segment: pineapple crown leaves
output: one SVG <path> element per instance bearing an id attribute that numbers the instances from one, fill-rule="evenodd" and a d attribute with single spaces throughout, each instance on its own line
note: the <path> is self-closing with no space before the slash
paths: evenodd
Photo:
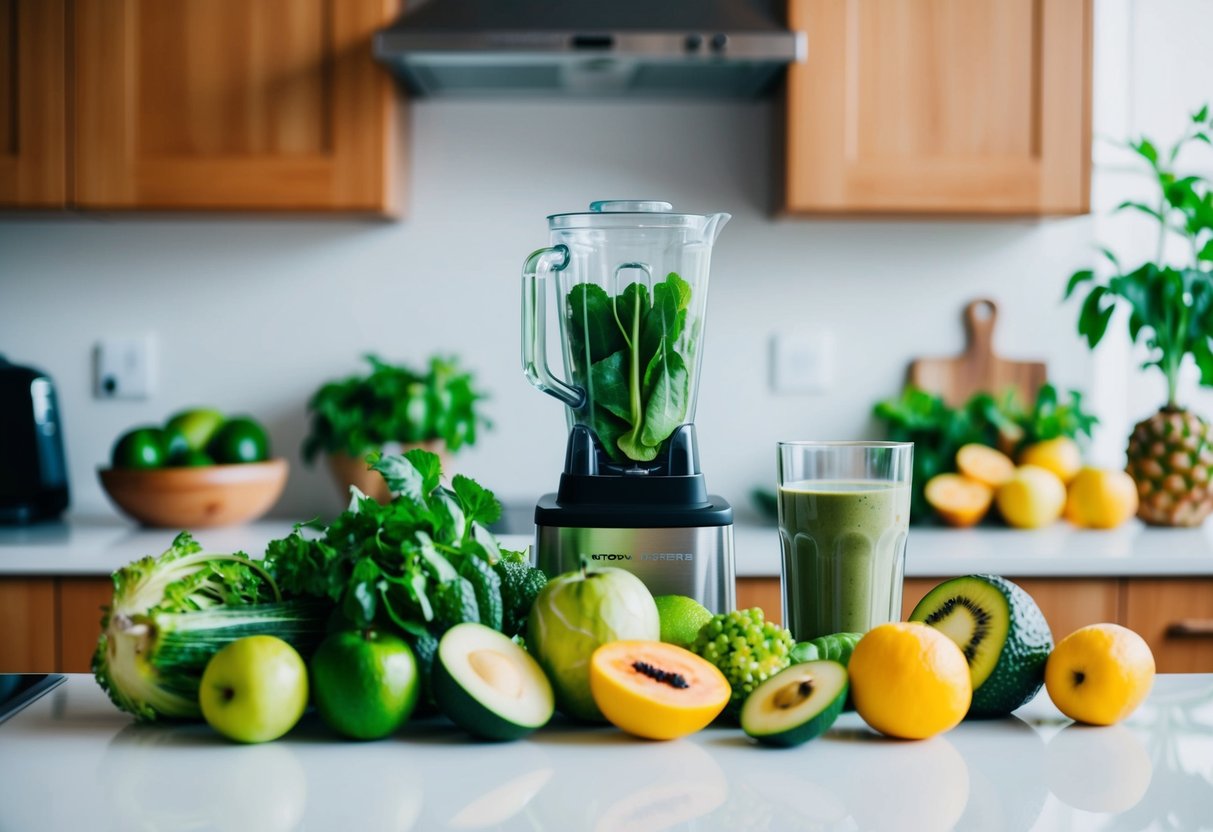
<path id="1" fill-rule="evenodd" d="M 1143 368 L 1158 367 L 1168 380 L 1168 407 L 1175 407 L 1178 375 L 1185 356 L 1192 355 L 1200 371 L 1200 384 L 1213 387 L 1213 218 L 1213 189 L 1204 177 L 1178 174 L 1175 167 L 1181 150 L 1190 143 L 1212 144 L 1213 122 L 1208 104 L 1193 114 L 1182 137 L 1164 151 L 1146 137 L 1123 145 L 1145 162 L 1158 189 L 1158 202 L 1153 205 L 1131 199 L 1121 203 L 1115 211 L 1131 210 L 1152 218 L 1160 226 L 1156 258 L 1127 272 L 1111 250 L 1101 249 L 1115 273 L 1107 279 L 1098 278 L 1094 269 L 1083 269 L 1071 275 L 1065 291 L 1066 300 L 1085 287 L 1077 324 L 1078 332 L 1093 350 L 1104 337 L 1117 304 L 1124 303 L 1129 309 L 1128 329 L 1132 342 L 1143 341 L 1151 353 Z M 1192 253 L 1189 263 L 1178 267 L 1162 262 L 1168 233 L 1185 239 Z"/>

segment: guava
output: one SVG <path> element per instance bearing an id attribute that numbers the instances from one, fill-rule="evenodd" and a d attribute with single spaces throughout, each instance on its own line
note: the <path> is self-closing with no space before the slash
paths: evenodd
<path id="1" fill-rule="evenodd" d="M 604 567 L 569 572 L 550 580 L 538 595 L 528 617 L 527 646 L 544 670 L 553 686 L 557 708 L 567 716 L 586 721 L 605 721 L 591 694 L 589 669 L 591 653 L 602 644 L 620 640 L 658 641 L 660 632 L 658 612 L 652 595 L 640 579 L 628 571 L 617 568 Z"/>

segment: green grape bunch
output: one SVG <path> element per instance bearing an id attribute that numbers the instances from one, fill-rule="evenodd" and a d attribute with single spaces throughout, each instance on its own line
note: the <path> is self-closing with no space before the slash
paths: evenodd
<path id="1" fill-rule="evenodd" d="M 744 701 L 757 686 L 786 667 L 791 663 L 791 650 L 796 644 L 788 630 L 766 620 L 762 610 L 758 607 L 714 615 L 700 630 L 690 649 L 717 667 L 725 677 L 733 691 L 725 713 L 736 720 Z"/>

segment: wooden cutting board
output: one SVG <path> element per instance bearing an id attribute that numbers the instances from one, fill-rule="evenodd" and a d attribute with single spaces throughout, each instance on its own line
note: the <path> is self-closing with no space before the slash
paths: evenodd
<path id="1" fill-rule="evenodd" d="M 1027 407 L 1035 402 L 1037 391 L 1047 380 L 1046 364 L 1039 361 L 1010 361 L 997 356 L 993 350 L 993 336 L 998 310 L 997 304 L 991 299 L 976 299 L 964 308 L 963 319 L 967 336 L 966 350 L 960 355 L 952 358 L 919 358 L 911 361 L 907 382 L 943 398 L 948 405 L 954 407 L 962 405 L 976 392 L 1000 394 L 1010 387 L 1015 389 Z"/>

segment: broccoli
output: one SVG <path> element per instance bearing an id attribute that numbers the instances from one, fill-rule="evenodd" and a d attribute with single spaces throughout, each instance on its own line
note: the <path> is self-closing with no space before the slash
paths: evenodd
<path id="1" fill-rule="evenodd" d="M 725 712 L 735 720 L 746 697 L 761 683 L 789 665 L 795 641 L 788 630 L 765 620 L 763 610 L 756 608 L 714 615 L 700 630 L 690 649 L 714 665 L 723 673 L 733 692 Z"/>

